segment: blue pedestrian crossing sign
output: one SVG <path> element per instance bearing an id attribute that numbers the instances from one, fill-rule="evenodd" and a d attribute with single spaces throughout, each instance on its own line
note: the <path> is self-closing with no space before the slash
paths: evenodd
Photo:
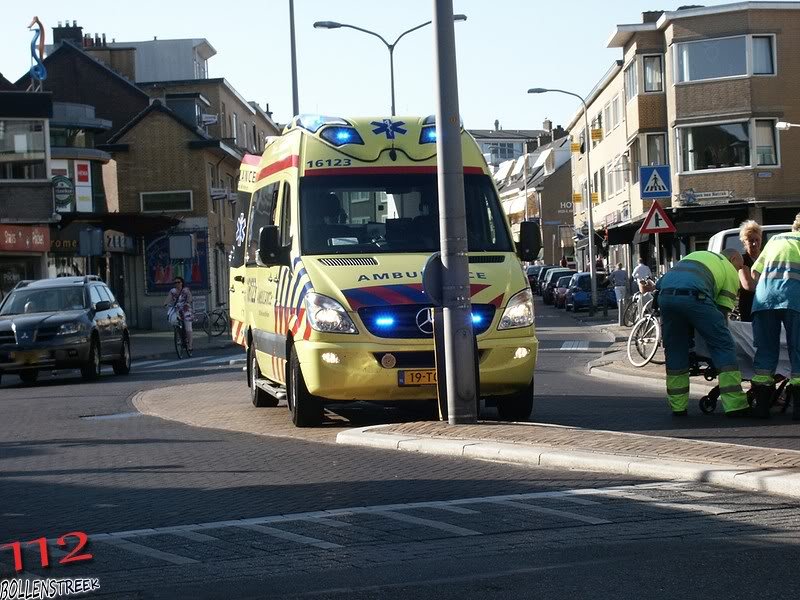
<path id="1" fill-rule="evenodd" d="M 641 191 L 640 195 L 642 199 L 646 199 L 667 198 L 671 197 L 671 184 L 670 169 L 669 165 L 661 165 L 659 166 L 644 166 L 640 167 L 640 186 Z"/>

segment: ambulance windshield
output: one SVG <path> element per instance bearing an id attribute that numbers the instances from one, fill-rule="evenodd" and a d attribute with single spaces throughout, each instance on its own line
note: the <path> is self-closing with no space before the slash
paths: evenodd
<path id="1" fill-rule="evenodd" d="M 301 221 L 301 245 L 304 254 L 334 254 L 435 252 L 440 248 L 437 175 L 383 174 L 363 176 L 316 176 L 302 178 L 300 187 Z M 464 175 L 469 251 L 512 252 L 513 248 L 494 189 L 486 175 Z"/>

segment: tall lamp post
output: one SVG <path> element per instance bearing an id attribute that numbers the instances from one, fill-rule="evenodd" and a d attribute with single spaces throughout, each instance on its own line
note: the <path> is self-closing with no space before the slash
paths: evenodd
<path id="1" fill-rule="evenodd" d="M 538 94 L 550 92 L 556 92 L 572 96 L 580 100 L 584 110 L 585 132 L 586 163 L 588 204 L 587 215 L 587 223 L 589 231 L 589 240 L 588 244 L 589 256 L 589 265 L 591 292 L 591 301 L 590 314 L 595 314 L 597 306 L 597 283 L 593 213 L 592 196 L 592 175 L 590 165 L 591 134 L 588 117 L 588 108 L 586 102 L 583 97 L 575 93 L 558 89 L 536 88 L 530 88 L 527 93 L 534 94 Z"/>
<path id="2" fill-rule="evenodd" d="M 295 34 L 294 9 L 294 0 L 289 0 L 290 39 L 291 66 L 292 84 L 292 92 L 293 114 L 295 116 L 299 114 L 299 100 L 298 95 L 297 72 L 296 47 Z"/>
<path id="3" fill-rule="evenodd" d="M 319 29 L 328 29 L 347 28 L 352 29 L 377 37 L 387 48 L 389 52 L 390 68 L 391 100 L 391 115 L 396 116 L 395 103 L 395 92 L 394 73 L 393 52 L 398 42 L 406 35 L 431 24 L 433 21 L 428 21 L 403 32 L 390 44 L 384 37 L 377 33 L 367 29 L 352 25 L 333 21 L 319 21 L 314 23 L 313 27 Z M 454 21 L 467 21 L 466 15 L 461 14 L 457 14 L 452 16 Z"/>

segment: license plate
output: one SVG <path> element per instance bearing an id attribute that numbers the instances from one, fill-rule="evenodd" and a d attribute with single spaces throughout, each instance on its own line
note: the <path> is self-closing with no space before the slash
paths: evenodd
<path id="1" fill-rule="evenodd" d="M 437 384 L 437 373 L 435 369 L 421 369 L 417 370 L 400 370 L 398 373 L 398 386 L 412 386 L 435 385 Z"/>
<path id="2" fill-rule="evenodd" d="M 43 355 L 42 352 L 36 351 L 29 352 L 12 352 L 10 356 L 11 360 L 19 364 L 33 364 L 39 362 Z"/>

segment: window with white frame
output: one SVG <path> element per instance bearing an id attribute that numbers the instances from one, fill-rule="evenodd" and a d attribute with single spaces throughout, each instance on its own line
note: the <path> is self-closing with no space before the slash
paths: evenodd
<path id="1" fill-rule="evenodd" d="M 655 93 L 664 91 L 663 80 L 663 60 L 661 55 L 643 56 L 644 88 L 645 93 Z"/>
<path id="2" fill-rule="evenodd" d="M 613 169 L 615 184 L 615 189 L 617 193 L 623 191 L 625 187 L 625 181 L 623 164 L 620 156 L 617 156 L 614 161 L 613 165 Z"/>
<path id="3" fill-rule="evenodd" d="M 192 210 L 192 191 L 167 191 L 165 192 L 148 192 L 140 193 L 141 212 L 167 212 L 188 211 Z"/>
<path id="4" fill-rule="evenodd" d="M 613 165 L 610 161 L 609 163 L 607 163 L 605 168 L 606 180 L 606 185 L 608 192 L 608 197 L 610 198 L 614 196 L 617 191 L 616 187 L 616 183 L 614 175 Z"/>
<path id="5" fill-rule="evenodd" d="M 676 81 L 687 82 L 751 75 L 775 75 L 775 60 L 774 35 L 762 36 L 741 35 L 730 37 L 679 43 L 675 45 L 676 51 Z"/>
<path id="6" fill-rule="evenodd" d="M 778 152 L 773 119 L 756 119 L 747 121 L 709 124 L 678 128 L 678 139 L 681 146 L 681 167 L 683 171 L 698 171 L 731 168 L 743 168 L 755 166 L 776 166 L 778 162 Z"/>
<path id="7" fill-rule="evenodd" d="M 620 125 L 622 121 L 620 107 L 620 100 L 619 96 L 615 96 L 611 103 L 612 111 L 613 129 Z"/>
<path id="8" fill-rule="evenodd" d="M 605 105 L 603 113 L 604 115 L 604 120 L 605 126 L 607 131 L 609 131 L 613 128 L 612 119 L 611 104 L 609 103 Z"/>
<path id="9" fill-rule="evenodd" d="M 606 167 L 601 167 L 599 173 L 600 185 L 599 196 L 601 202 L 605 202 L 608 198 L 607 192 L 606 171 Z"/>
<path id="10" fill-rule="evenodd" d="M 625 88 L 626 100 L 629 101 L 637 95 L 638 91 L 637 64 L 635 58 L 626 69 L 624 74 L 625 78 Z"/>
<path id="11" fill-rule="evenodd" d="M 778 164 L 776 136 L 775 121 L 771 120 L 755 120 L 755 127 L 756 166 L 774 166 Z"/>
<path id="12" fill-rule="evenodd" d="M 646 164 L 649 165 L 663 165 L 667 164 L 666 143 L 666 134 L 646 134 L 647 147 Z"/>

